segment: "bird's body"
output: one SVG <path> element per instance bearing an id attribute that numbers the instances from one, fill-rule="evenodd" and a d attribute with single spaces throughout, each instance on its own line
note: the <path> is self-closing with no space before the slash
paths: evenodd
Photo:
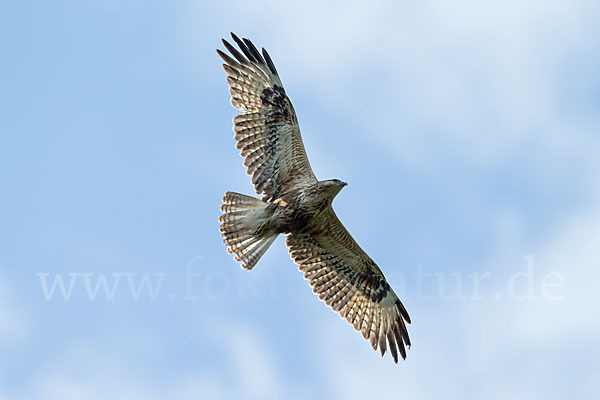
<path id="1" fill-rule="evenodd" d="M 221 231 L 229 252 L 247 269 L 252 269 L 280 233 L 287 236 L 286 243 L 292 258 L 321 299 L 350 323 L 383 355 L 388 346 L 396 363 L 399 351 L 402 358 L 406 357 L 405 346 L 411 346 L 405 324 L 411 322 L 408 314 L 374 261 L 361 249 L 336 216 L 331 202 L 346 184 L 336 179 L 318 181 L 311 168 L 301 138 L 296 115 L 272 61 L 264 48 L 261 55 L 249 39 L 240 39 L 232 34 L 243 55 L 224 39 L 224 45 L 234 58 L 217 49 L 223 59 L 234 107 L 243 112 L 234 118 L 235 138 L 257 193 L 263 195 L 262 199 L 226 191 L 221 208 Z"/>
<path id="2" fill-rule="evenodd" d="M 269 226 L 273 232 L 285 234 L 297 232 L 307 228 L 311 223 L 318 221 L 319 214 L 326 210 L 326 208 L 331 206 L 333 199 L 345 184 L 339 181 L 320 181 L 309 186 L 289 191 L 276 200 L 270 203 L 266 210 L 274 212 L 269 220 Z"/>

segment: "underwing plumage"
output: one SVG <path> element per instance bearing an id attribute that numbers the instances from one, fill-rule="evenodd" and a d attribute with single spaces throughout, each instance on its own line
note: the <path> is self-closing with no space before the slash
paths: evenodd
<path id="1" fill-rule="evenodd" d="M 369 341 L 374 350 L 380 349 L 382 357 L 389 347 L 393 360 L 398 363 L 398 353 L 404 360 L 410 341 L 406 325 L 410 323 L 410 317 L 377 265 L 358 245 L 337 217 L 332 207 L 332 200 L 346 184 L 336 179 L 319 181 L 311 169 L 301 137 L 297 117 L 270 56 L 264 48 L 259 52 L 252 42 L 245 38 L 241 39 L 232 33 L 232 38 L 239 50 L 223 38 L 223 44 L 230 55 L 218 49 L 217 54 L 223 59 L 233 106 L 242 112 L 234 118 L 234 136 L 245 166 L 260 199 L 232 192 L 226 192 L 221 206 L 220 229 L 228 250 L 245 269 L 252 269 L 280 233 L 284 234 L 290 255 L 321 300 L 346 320 Z"/>

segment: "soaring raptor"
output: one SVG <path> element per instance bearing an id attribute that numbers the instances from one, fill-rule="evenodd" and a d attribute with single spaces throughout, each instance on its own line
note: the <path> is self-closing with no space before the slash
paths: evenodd
<path id="1" fill-rule="evenodd" d="M 375 351 L 379 347 L 382 356 L 389 349 L 396 364 L 399 353 L 404 360 L 410 341 L 406 326 L 411 321 L 408 313 L 373 260 L 361 249 L 337 217 L 332 207 L 333 199 L 347 183 L 336 179 L 319 181 L 311 169 L 301 137 L 297 117 L 270 56 L 263 47 L 260 53 L 250 40 L 238 38 L 234 33 L 230 34 L 242 53 L 223 38 L 223 44 L 230 54 L 217 50 L 218 55 L 223 59 L 233 106 L 242 112 L 233 119 L 236 142 L 258 195 L 263 195 L 262 199 L 226 191 L 221 208 L 220 227 L 228 251 L 246 269 L 251 270 L 280 233 L 287 235 L 286 244 L 292 258 L 319 298 L 344 318 L 369 341 Z"/>

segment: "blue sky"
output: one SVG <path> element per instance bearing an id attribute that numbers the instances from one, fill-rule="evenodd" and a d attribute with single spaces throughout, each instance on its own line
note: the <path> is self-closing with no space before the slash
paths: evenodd
<path id="1" fill-rule="evenodd" d="M 589 398 L 600 390 L 600 322 L 594 309 L 599 272 L 600 200 L 600 8 L 595 1 L 506 1 L 499 3 L 459 1 L 390 2 L 278 2 L 114 1 L 11 2 L 0 6 L 0 88 L 0 186 L 0 399 L 168 399 L 365 398 L 381 395 L 430 399 Z M 414 322 L 409 328 L 413 345 L 406 360 L 395 366 L 388 354 L 383 360 L 349 325 L 320 303 L 289 258 L 280 238 L 252 272 L 243 271 L 226 252 L 218 232 L 218 207 L 224 190 L 254 194 L 234 144 L 231 120 L 234 115 L 216 48 L 231 30 L 268 49 L 297 112 L 312 167 L 320 179 L 339 178 L 350 183 L 333 203 L 337 214 L 364 249 L 374 258 L 402 299 Z M 104 278 L 109 292 L 89 293 Z M 51 287 L 60 277 L 68 294 Z"/>

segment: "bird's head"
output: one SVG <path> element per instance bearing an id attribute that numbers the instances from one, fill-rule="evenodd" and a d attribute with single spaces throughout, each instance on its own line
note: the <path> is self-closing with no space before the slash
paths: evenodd
<path id="1" fill-rule="evenodd" d="M 339 180 L 340 179 L 333 179 L 329 180 L 321 181 L 321 183 L 326 193 L 328 193 L 331 197 L 332 198 L 334 197 L 340 192 L 343 187 L 347 186 L 347 183 Z"/>

